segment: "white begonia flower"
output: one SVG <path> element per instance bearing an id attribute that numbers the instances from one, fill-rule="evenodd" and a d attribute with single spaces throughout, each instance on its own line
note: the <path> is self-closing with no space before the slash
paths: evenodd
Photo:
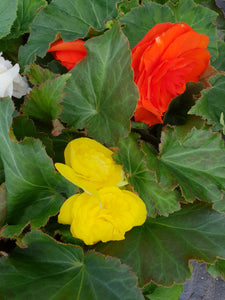
<path id="1" fill-rule="evenodd" d="M 31 89 L 29 87 L 26 78 L 21 76 L 19 73 L 19 65 L 15 63 L 14 67 L 9 60 L 5 60 L 2 56 L 2 52 L 0 52 L 0 98 L 3 97 L 7 97 L 7 96 L 11 97 L 13 96 L 17 98 L 20 98 L 30 92 Z"/>

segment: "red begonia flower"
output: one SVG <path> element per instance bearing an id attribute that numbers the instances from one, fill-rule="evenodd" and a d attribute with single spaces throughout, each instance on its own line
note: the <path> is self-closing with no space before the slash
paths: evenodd
<path id="1" fill-rule="evenodd" d="M 59 41 L 53 43 L 50 47 L 47 52 L 51 52 L 55 59 L 57 60 L 69 70 L 73 68 L 76 64 L 78 62 L 82 59 L 88 54 L 84 45 L 85 42 L 81 40 L 70 41 L 68 42 L 63 42 L 63 40 L 59 40 Z"/>
<path id="2" fill-rule="evenodd" d="M 162 23 L 154 26 L 145 36 L 132 50 L 132 65 L 134 72 L 134 80 L 139 89 L 140 96 L 134 117 L 136 121 L 141 121 L 150 125 L 158 123 L 163 123 L 162 117 L 164 112 L 168 109 L 169 104 L 173 98 L 183 93 L 186 88 L 186 83 L 190 81 L 195 82 L 199 82 L 199 77 L 206 69 L 209 63 L 210 52 L 206 49 L 209 41 L 208 37 L 195 31 L 188 25 L 184 23 L 173 24 L 171 23 Z"/>

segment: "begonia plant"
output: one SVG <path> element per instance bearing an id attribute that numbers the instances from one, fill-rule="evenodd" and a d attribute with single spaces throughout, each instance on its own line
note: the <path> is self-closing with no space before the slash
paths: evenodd
<path id="1" fill-rule="evenodd" d="M 100 299 L 159 299 L 178 300 L 184 284 L 191 276 L 190 260 L 204 261 L 212 275 L 225 276 L 225 149 L 224 141 L 225 127 L 225 23 L 223 10 L 215 0 L 59 0 L 0 0 L 0 241 L 0 299 Z"/>

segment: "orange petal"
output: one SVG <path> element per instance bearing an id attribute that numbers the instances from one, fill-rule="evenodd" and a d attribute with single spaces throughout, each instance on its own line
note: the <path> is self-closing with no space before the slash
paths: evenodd
<path id="1" fill-rule="evenodd" d="M 69 69 L 69 70 L 73 68 L 76 64 L 78 62 L 82 59 L 88 54 L 84 45 L 85 42 L 80 40 L 71 41 L 67 42 L 64 42 L 61 40 L 52 44 L 47 52 L 51 52 L 53 56 L 54 56 L 56 60 L 60 61 L 60 63 Z"/>
<path id="2" fill-rule="evenodd" d="M 143 107 L 138 106 L 136 110 L 134 115 L 135 119 L 135 121 L 138 121 L 143 122 L 151 126 L 158 123 L 163 123 L 161 115 L 158 115 L 154 114 L 150 111 L 149 111 Z"/>

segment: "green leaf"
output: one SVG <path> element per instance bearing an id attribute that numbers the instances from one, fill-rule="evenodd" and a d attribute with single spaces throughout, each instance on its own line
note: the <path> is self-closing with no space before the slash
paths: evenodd
<path id="1" fill-rule="evenodd" d="M 186 205 L 179 211 L 166 217 L 157 217 L 156 219 L 148 218 L 146 222 L 143 226 L 134 228 L 126 234 L 125 240 L 117 242 L 109 242 L 105 244 L 99 244 L 96 250 L 108 255 L 111 255 L 120 258 L 122 262 L 131 266 L 138 276 L 141 286 L 151 280 L 158 284 L 162 284 L 168 286 L 174 283 L 182 283 L 192 275 L 188 266 L 188 261 L 191 259 L 203 260 L 211 264 L 217 257 L 225 258 L 225 214 L 213 211 L 207 203 L 198 203 Z"/>
<path id="2" fill-rule="evenodd" d="M 47 2 L 44 0 L 18 0 L 17 16 L 11 28 L 11 31 L 9 35 L 7 35 L 6 39 L 8 40 L 17 38 L 25 33 L 28 33 L 30 29 L 30 25 L 34 19 L 39 9 L 45 6 L 46 6 Z"/>
<path id="3" fill-rule="evenodd" d="M 56 162 L 58 162 L 65 163 L 64 152 L 65 149 L 68 143 L 73 140 L 77 138 L 83 137 L 85 136 L 84 133 L 82 133 L 74 129 L 64 129 L 63 131 L 62 129 L 62 134 L 55 136 L 52 137 L 53 144 L 53 148 L 55 153 L 53 160 Z"/>
<path id="4" fill-rule="evenodd" d="M 11 1 L 5 0 L 1 0 L 0 3 L 0 18 L 1 22 L 0 31 L 0 38 L 1 38 L 9 34 L 10 32 L 11 27 L 16 17 L 16 13 L 18 4 L 18 0 L 9 0 Z"/>
<path id="5" fill-rule="evenodd" d="M 216 265 L 209 265 L 208 268 L 209 273 L 214 277 L 216 277 L 221 276 L 224 280 L 225 278 L 225 260 L 219 259 L 218 259 L 215 264 Z"/>
<path id="6" fill-rule="evenodd" d="M 199 6 L 196 5 L 193 0 L 180 0 L 175 6 L 172 2 L 168 2 L 164 5 L 156 4 L 158 3 L 152 2 L 144 1 L 144 5 L 133 9 L 123 17 L 120 20 L 121 23 L 125 23 L 124 33 L 125 33 L 129 40 L 132 48 L 142 39 L 153 26 L 159 23 L 171 22 L 173 23 L 180 22 L 184 22 L 188 24 L 196 31 L 209 37 L 209 43 L 208 48 L 210 52 L 213 60 L 217 55 L 217 47 L 216 43 L 218 38 L 216 32 L 216 26 L 213 24 L 217 16 L 217 13 L 205 7 Z"/>
<path id="7" fill-rule="evenodd" d="M 169 189 L 173 188 L 178 185 L 180 186 L 184 197 L 189 201 L 193 201 L 196 197 L 201 200 L 212 202 L 217 199 L 221 199 L 222 195 L 221 190 L 225 190 L 225 175 L 224 144 L 219 134 L 213 134 L 208 127 L 198 130 L 194 127 L 181 143 L 177 137 L 175 129 L 167 127 L 163 132 L 160 148 L 160 153 L 158 159 L 147 144 L 145 149 L 147 165 L 150 169 L 155 171 L 159 182 L 165 187 Z"/>
<path id="8" fill-rule="evenodd" d="M 117 8 L 119 12 L 119 15 L 122 15 L 127 13 L 133 8 L 139 6 L 139 0 L 123 0 L 118 3 L 117 4 Z"/>
<path id="9" fill-rule="evenodd" d="M 100 0 L 96 1 L 88 0 L 78 0 L 74 1 L 66 0 L 63 1 L 59 0 L 55 0 L 42 10 L 40 12 L 35 19 L 31 26 L 31 34 L 27 44 L 21 48 L 19 56 L 20 58 L 20 63 L 24 65 L 28 64 L 34 60 L 36 55 L 43 57 L 48 49 L 50 43 L 54 41 L 57 34 L 60 33 L 63 40 L 66 41 L 73 40 L 84 37 L 88 31 L 90 27 L 94 27 L 95 29 L 100 30 L 104 28 L 104 23 L 117 15 L 116 4 L 117 0 Z"/>
<path id="10" fill-rule="evenodd" d="M 70 78 L 71 74 L 63 74 L 65 75 L 59 76 L 55 79 L 46 81 L 39 86 L 35 86 L 29 94 L 25 99 L 25 104 L 23 107 L 23 112 L 28 115 L 37 119 L 47 122 L 51 122 L 52 120 L 57 118 L 61 111 L 62 107 L 59 103 L 64 96 L 63 90 L 65 85 L 66 81 Z"/>
<path id="11" fill-rule="evenodd" d="M 0 153 L 4 166 L 6 182 L 7 196 L 7 216 L 6 220 L 9 225 L 14 225 L 16 233 L 24 227 L 26 223 L 31 222 L 33 227 L 38 227 L 45 224 L 49 217 L 57 213 L 64 200 L 59 191 L 70 196 L 71 184 L 60 175 L 55 173 L 51 159 L 47 156 L 45 151 L 39 140 L 35 140 L 31 138 L 27 138 L 21 143 L 14 142 L 9 138 L 8 131 L 11 124 L 11 115 L 14 109 L 10 98 L 3 98 L 0 102 Z M 13 229 L 8 231 L 13 234 Z"/>
<path id="12" fill-rule="evenodd" d="M 144 5 L 133 9 L 119 20 L 122 24 L 125 23 L 125 27 L 123 30 L 129 41 L 132 48 L 142 39 L 153 26 L 159 23 L 170 22 L 175 22 L 175 18 L 173 13 L 171 9 L 167 6 L 163 6 L 154 2 L 150 2 L 148 3 L 144 3 Z"/>
<path id="13" fill-rule="evenodd" d="M 144 153 L 141 151 L 137 141 L 138 135 L 133 134 L 128 137 L 120 140 L 119 145 L 118 143 L 119 149 L 118 153 L 120 161 L 123 165 L 125 170 L 129 173 L 129 180 L 131 184 L 139 195 L 141 199 L 145 202 L 148 213 L 148 215 L 153 217 L 154 215 L 158 214 L 167 216 L 168 214 L 180 209 L 179 201 L 181 198 L 177 191 L 170 191 L 162 188 L 156 181 L 154 173 L 148 170 L 145 164 L 144 157 Z"/>
<path id="14" fill-rule="evenodd" d="M 5 180 L 5 176 L 3 163 L 1 157 L 0 158 L 0 184 L 2 184 Z"/>
<path id="15" fill-rule="evenodd" d="M 218 14 L 214 11 L 200 5 L 196 5 L 193 0 L 180 0 L 175 6 L 170 2 L 166 3 L 173 11 L 175 15 L 175 22 L 184 22 L 191 26 L 193 29 L 201 34 L 208 35 L 209 39 L 208 49 L 210 52 L 212 60 L 216 59 L 217 53 L 217 43 L 218 37 L 216 31 L 216 27 L 214 24 Z"/>
<path id="16" fill-rule="evenodd" d="M 0 291 L 0 295 L 8 299 L 40 299 L 75 299 L 127 299 L 138 300 L 144 298 L 137 286 L 137 281 L 135 275 L 130 272 L 128 266 L 121 265 L 118 259 L 110 257 L 105 257 L 94 252 L 90 252 L 85 255 L 80 247 L 58 243 L 51 238 L 38 231 L 33 231 L 26 235 L 23 241 L 27 244 L 28 248 L 22 249 L 17 248 L 7 257 L 1 258 Z"/>
<path id="17" fill-rule="evenodd" d="M 216 26 L 217 33 L 220 39 L 223 40 L 224 40 L 225 34 L 225 23 L 224 14 L 222 10 L 218 7 L 216 3 L 218 1 L 204 0 L 195 0 L 195 2 L 200 4 L 216 12 L 218 15 L 215 22 L 214 23 Z"/>
<path id="18" fill-rule="evenodd" d="M 173 125 L 186 125 L 190 116 L 188 116 L 188 112 L 195 103 L 196 102 L 196 98 L 199 98 L 199 95 L 202 89 L 203 89 L 203 85 L 200 83 L 194 83 L 190 82 L 188 83 L 187 83 L 185 92 L 177 97 L 172 99 L 167 110 L 163 119 L 163 124 L 166 125 L 166 124 Z"/>
<path id="19" fill-rule="evenodd" d="M 153 291 L 144 294 L 146 299 L 153 300 L 178 300 L 180 295 L 183 291 L 183 286 L 181 285 L 173 285 L 173 286 L 168 288 L 168 287 L 157 286 L 153 284 L 150 284 L 154 286 L 154 290 L 152 286 Z"/>
<path id="20" fill-rule="evenodd" d="M 0 227 L 4 225 L 6 217 L 6 192 L 5 183 L 2 183 L 0 187 Z"/>
<path id="21" fill-rule="evenodd" d="M 53 149 L 53 145 L 52 141 L 48 135 L 44 133 L 40 132 L 41 133 L 37 132 L 34 124 L 32 120 L 28 118 L 29 117 L 24 115 L 20 115 L 16 117 L 13 120 L 12 126 L 13 132 L 17 140 L 20 141 L 24 140 L 25 137 L 33 137 L 37 139 L 40 139 L 45 147 L 45 149 L 48 155 L 52 157 L 54 156 Z"/>
<path id="22" fill-rule="evenodd" d="M 119 25 L 117 22 L 111 30 L 107 31 L 104 35 L 91 39 L 85 43 L 87 50 L 87 57 L 78 63 L 72 71 L 72 76 L 68 81 L 64 90 L 66 95 L 62 102 L 63 108 L 61 119 L 69 125 L 79 129 L 86 128 L 88 135 L 101 142 L 109 144 L 115 143 L 119 137 L 127 135 L 130 129 L 130 118 L 133 114 L 135 109 L 138 97 L 137 88 L 133 81 L 133 73 L 131 67 L 131 55 L 128 49 L 128 42 L 126 38 L 120 31 Z"/>
<path id="23" fill-rule="evenodd" d="M 223 41 L 218 41 L 218 56 L 216 60 L 212 63 L 212 66 L 216 68 L 219 71 L 225 71 L 225 63 L 224 59 L 225 53 L 225 42 Z"/>
<path id="24" fill-rule="evenodd" d="M 42 68 L 38 65 L 34 64 L 30 64 L 25 70 L 24 72 L 27 77 L 28 77 L 30 82 L 34 85 L 39 85 L 43 83 L 48 80 L 53 80 L 57 78 L 57 75 L 51 72 L 50 70 Z"/>
<path id="25" fill-rule="evenodd" d="M 225 193 L 223 193 L 222 197 L 214 200 L 213 208 L 218 211 L 221 212 L 225 213 Z"/>
<path id="26" fill-rule="evenodd" d="M 213 126 L 213 130 L 218 131 L 225 128 L 224 121 L 225 123 L 225 103 L 224 99 L 225 95 L 225 75 L 221 74 L 218 75 L 210 79 L 210 83 L 212 86 L 212 88 L 208 89 L 202 91 L 202 97 L 197 101 L 195 106 L 193 106 L 189 112 L 189 114 L 195 114 L 201 116 L 205 119 L 207 119 L 207 123 L 211 125 L 211 124 L 215 126 Z"/>

